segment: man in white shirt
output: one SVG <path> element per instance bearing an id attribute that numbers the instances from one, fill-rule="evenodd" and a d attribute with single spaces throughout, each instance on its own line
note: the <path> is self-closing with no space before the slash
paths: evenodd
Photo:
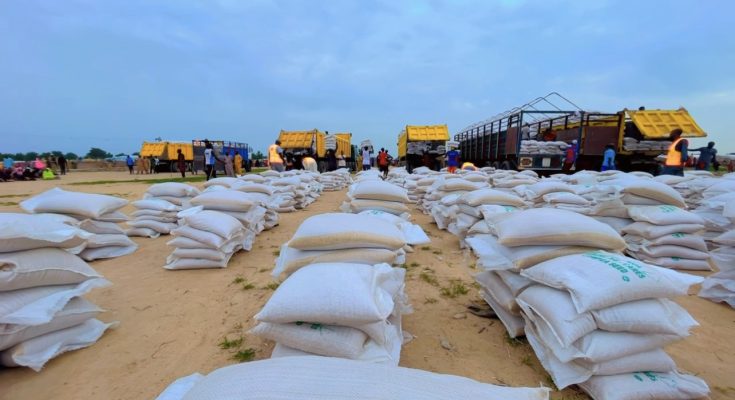
<path id="1" fill-rule="evenodd" d="M 362 161 L 363 171 L 371 170 L 370 169 L 371 165 L 371 161 L 369 149 L 367 146 L 363 148 L 362 153 Z"/>
<path id="2" fill-rule="evenodd" d="M 279 172 L 284 172 L 284 167 L 283 150 L 280 146 L 281 143 L 280 140 L 276 140 L 274 144 L 270 145 L 268 151 L 268 158 L 270 169 Z"/>

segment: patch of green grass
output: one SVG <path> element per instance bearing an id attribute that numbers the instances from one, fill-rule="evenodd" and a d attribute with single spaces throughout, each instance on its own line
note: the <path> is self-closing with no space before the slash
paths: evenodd
<path id="1" fill-rule="evenodd" d="M 431 250 L 431 247 L 429 246 L 423 246 L 422 245 L 421 250 L 425 250 L 426 251 Z"/>
<path id="2" fill-rule="evenodd" d="M 472 263 L 468 265 L 469 268 L 474 270 L 475 268 L 476 270 L 476 263 Z"/>
<path id="3" fill-rule="evenodd" d="M 238 276 L 233 279 L 232 284 L 239 284 L 245 282 L 245 278 L 241 277 L 243 276 Z"/>
<path id="4" fill-rule="evenodd" d="M 420 266 L 420 264 L 416 262 L 413 262 L 409 264 L 409 267 L 412 268 L 416 268 Z"/>
<path id="5" fill-rule="evenodd" d="M 550 375 L 546 374 L 545 379 L 545 381 L 548 387 L 551 388 L 552 391 L 556 391 L 560 390 L 558 389 Z"/>
<path id="6" fill-rule="evenodd" d="M 426 297 L 424 303 L 425 304 L 433 304 L 437 303 L 438 300 L 434 298 L 428 297 Z"/>
<path id="7" fill-rule="evenodd" d="M 236 353 L 233 355 L 233 359 L 234 359 L 240 362 L 246 362 L 251 361 L 255 358 L 256 350 L 252 348 L 246 348 L 248 349 L 241 350 Z"/>
<path id="8" fill-rule="evenodd" d="M 481 285 L 477 282 L 473 282 L 472 281 L 471 286 L 474 288 L 479 290 L 480 288 L 481 290 Z"/>
<path id="9" fill-rule="evenodd" d="M 0 206 L 15 206 L 19 204 L 18 202 L 0 202 Z"/>
<path id="10" fill-rule="evenodd" d="M 6 198 L 21 197 L 25 197 L 29 195 L 27 194 L 13 194 L 9 195 L 0 195 L 0 198 Z"/>
<path id="11" fill-rule="evenodd" d="M 276 250 L 275 250 L 271 253 L 275 256 L 279 256 L 280 254 L 280 249 Z"/>
<path id="12" fill-rule="evenodd" d="M 264 289 L 275 290 L 279 287 L 279 283 L 275 282 L 272 282 L 268 284 L 264 287 Z"/>
<path id="13" fill-rule="evenodd" d="M 439 286 L 438 280 L 437 280 L 435 275 L 431 271 L 425 270 L 419 274 L 420 279 L 433 286 Z"/>
<path id="14" fill-rule="evenodd" d="M 168 178 L 140 179 L 114 180 L 106 180 L 88 181 L 68 183 L 72 186 L 93 185 L 115 184 L 120 183 L 134 183 L 151 184 L 169 182 L 182 182 L 186 183 L 193 182 L 201 182 L 205 181 L 205 175 L 199 175 L 197 176 L 192 176 L 184 178 L 176 178 L 172 177 Z"/>
<path id="15" fill-rule="evenodd" d="M 458 297 L 462 295 L 466 295 L 469 291 L 468 287 L 460 280 L 451 280 L 449 287 L 442 287 L 440 291 L 441 295 L 445 297 L 454 298 Z"/>
<path id="16" fill-rule="evenodd" d="M 228 349 L 237 348 L 241 346 L 243 342 L 243 337 L 240 337 L 236 339 L 232 340 L 230 340 L 226 337 L 222 339 L 223 340 L 219 343 L 219 347 L 222 349 Z"/>
<path id="17" fill-rule="evenodd" d="M 268 268 L 262 268 L 257 271 L 260 273 L 266 272 L 270 269 Z"/>
<path id="18" fill-rule="evenodd" d="M 248 282 L 244 282 L 242 285 L 242 290 L 249 290 L 255 288 L 255 285 L 251 283 Z"/>
<path id="19" fill-rule="evenodd" d="M 404 263 L 400 265 L 399 264 L 398 268 L 402 268 L 407 270 L 408 268 L 407 264 Z"/>
<path id="20" fill-rule="evenodd" d="M 524 365 L 531 367 L 533 366 L 532 359 L 530 355 L 527 355 L 521 358 L 521 363 Z"/>
<path id="21" fill-rule="evenodd" d="M 442 251 L 437 249 L 437 250 L 432 251 L 432 254 L 439 255 L 443 254 L 443 252 Z"/>

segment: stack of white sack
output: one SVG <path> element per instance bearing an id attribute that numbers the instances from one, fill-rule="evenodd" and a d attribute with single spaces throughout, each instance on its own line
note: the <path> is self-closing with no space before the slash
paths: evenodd
<path id="1" fill-rule="evenodd" d="M 485 215 L 489 217 L 498 213 L 505 213 L 515 211 L 526 207 L 525 201 L 514 194 L 492 189 L 480 189 L 460 195 L 447 195 L 439 202 L 443 207 L 449 207 L 446 213 L 435 215 L 435 221 L 441 230 L 444 226 L 451 233 L 459 237 L 461 246 L 464 247 L 464 239 L 470 230 L 477 225 L 473 232 L 480 233 L 488 233 Z"/>
<path id="2" fill-rule="evenodd" d="M 323 191 L 338 191 L 343 189 L 351 184 L 352 180 L 349 169 L 345 168 L 341 168 L 337 170 L 329 172 L 325 172 L 320 175 L 320 181 L 323 186 Z"/>
<path id="3" fill-rule="evenodd" d="M 701 199 L 697 207 L 691 211 L 704 219 L 706 231 L 703 234 L 708 240 L 730 230 L 735 229 L 735 225 L 731 219 L 726 216 L 725 208 L 726 204 L 735 201 L 735 179 L 720 179 L 701 192 Z M 735 178 L 735 176 L 730 177 Z"/>
<path id="4" fill-rule="evenodd" d="M 685 200 L 689 208 L 695 208 L 699 206 L 703 198 L 703 192 L 711 186 L 723 181 L 722 178 L 710 175 L 703 175 L 699 174 L 700 171 L 686 171 L 684 176 L 660 175 L 653 178 L 672 187 L 680 193 Z"/>
<path id="5" fill-rule="evenodd" d="M 118 223 L 127 221 L 128 217 L 118 210 L 127 205 L 129 201 L 112 196 L 105 195 L 66 191 L 59 188 L 54 188 L 24 201 L 19 204 L 26 211 L 33 214 L 42 213 L 51 213 L 63 215 L 77 220 L 81 229 L 93 234 L 88 238 L 85 249 L 78 254 L 87 261 L 105 258 L 113 258 L 133 253 L 138 248 L 137 244 L 130 240 Z"/>
<path id="6" fill-rule="evenodd" d="M 387 212 L 395 215 L 402 216 L 407 219 L 410 215 L 409 210 L 406 204 L 409 200 L 405 189 L 394 184 L 380 180 L 362 180 L 351 185 L 347 194 L 347 200 L 341 205 L 341 211 L 348 212 L 357 213 L 368 210 L 375 210 Z"/>
<path id="7" fill-rule="evenodd" d="M 678 207 L 667 205 L 628 206 L 628 212 L 634 223 L 623 229 L 628 247 L 627 253 L 640 260 L 653 264 L 669 268 L 691 270 L 711 270 L 707 245 L 703 237 L 697 233 L 704 229 L 704 220 L 698 215 Z"/>
<path id="8" fill-rule="evenodd" d="M 593 251 L 549 260 L 522 271 L 522 276 L 533 281 L 534 285 L 527 287 L 516 299 L 526 322 L 526 336 L 542 364 L 560 389 L 576 383 L 595 399 L 620 398 L 646 398 L 687 399 L 705 397 L 709 390 L 705 382 L 693 376 L 679 374 L 674 362 L 663 350 L 664 346 L 688 336 L 690 329 L 698 324 L 685 310 L 668 298 L 686 295 L 690 287 L 701 282 L 702 278 L 655 266 L 618 254 L 602 251 Z"/>
<path id="9" fill-rule="evenodd" d="M 318 198 L 321 191 L 321 186 L 316 179 L 317 174 L 308 172 L 301 173 L 297 175 L 297 171 L 290 171 L 283 173 L 283 177 L 273 178 L 267 182 L 274 187 L 275 205 L 278 212 L 291 212 L 300 209 L 304 209 Z"/>
<path id="10" fill-rule="evenodd" d="M 511 337 L 522 336 L 524 324 L 514 299 L 530 284 L 518 272 L 542 262 L 563 256 L 588 252 L 600 249 L 615 251 L 622 251 L 625 247 L 625 242 L 611 227 L 586 216 L 569 211 L 541 208 L 489 215 L 485 218 L 491 233 L 475 234 L 466 238 L 466 243 L 478 257 L 477 266 L 489 272 L 476 275 L 476 279 L 483 288 L 481 295 L 495 311 Z"/>
<path id="11" fill-rule="evenodd" d="M 254 317 L 259 323 L 249 332 L 262 338 L 276 341 L 271 358 L 312 355 L 344 358 L 398 365 L 403 338 L 401 327 L 401 315 L 411 311 L 404 293 L 405 268 L 392 268 L 389 264 L 372 264 L 335 262 L 310 264 L 299 269 L 289 276 L 276 290 L 260 312 Z"/>
<path id="12" fill-rule="evenodd" d="M 443 174 L 427 188 L 426 194 L 419 203 L 419 206 L 425 214 L 435 216 L 436 212 L 440 214 L 445 211 L 440 202 L 446 195 L 461 195 L 471 191 L 489 187 L 488 183 L 484 182 L 474 182 L 463 179 L 459 174 Z"/>
<path id="13" fill-rule="evenodd" d="M 94 318 L 103 310 L 81 297 L 94 288 L 110 284 L 84 261 L 74 253 L 83 248 L 86 240 L 92 235 L 66 223 L 65 218 L 51 215 L 34 215 L 3 213 L 0 217 L 0 365 L 9 367 L 26 366 L 38 371 L 51 359 L 65 352 L 83 348 L 94 344 L 111 324 L 104 323 Z"/>
<path id="14" fill-rule="evenodd" d="M 278 216 L 277 205 L 279 199 L 274 196 L 275 191 L 273 187 L 267 184 L 267 179 L 261 175 L 251 174 L 246 174 L 237 178 L 227 177 L 211 179 L 205 183 L 205 192 L 221 191 L 226 189 L 246 193 L 249 199 L 259 206 L 250 208 L 246 216 L 235 210 L 231 215 L 242 220 L 243 224 L 257 234 L 263 230 L 267 230 L 277 225 L 279 220 Z M 184 208 L 188 208 L 193 204 L 190 202 L 184 204 Z M 261 214 L 265 215 L 262 223 L 258 223 L 262 217 Z"/>
<path id="15" fill-rule="evenodd" d="M 163 234 L 167 234 L 178 226 L 176 214 L 183 209 L 194 196 L 200 194 L 199 189 L 186 184 L 174 182 L 168 182 L 151 185 L 144 195 L 143 200 L 131 203 L 137 210 L 131 214 L 135 219 L 126 223 L 132 227 L 125 232 L 129 236 L 138 236 L 155 238 Z"/>
<path id="16" fill-rule="evenodd" d="M 537 183 L 539 179 L 534 171 L 527 170 L 520 172 L 508 170 L 496 170 L 489 175 L 490 183 L 493 188 L 504 191 L 512 191 L 515 187 L 523 185 L 531 185 Z"/>
<path id="17" fill-rule="evenodd" d="M 175 237 L 166 244 L 174 248 L 174 251 L 169 255 L 163 268 L 171 270 L 190 269 L 225 268 L 233 254 L 246 246 L 252 247 L 252 232 L 246 230 L 237 219 L 223 212 L 207 210 L 203 210 L 199 207 L 195 207 L 179 212 L 181 226 L 169 232 Z"/>
<path id="18" fill-rule="evenodd" d="M 710 252 L 711 256 L 712 262 L 717 268 L 719 272 L 711 275 L 703 282 L 699 295 L 700 296 L 716 302 L 725 302 L 735 308 L 735 229 L 723 233 L 711 240 L 712 245 L 717 247 Z M 723 208 L 723 215 L 734 223 L 735 221 L 735 199 L 728 201 Z"/>
<path id="19" fill-rule="evenodd" d="M 316 263 L 361 263 L 371 265 L 382 263 L 397 265 L 405 264 L 405 249 L 407 244 L 405 235 L 394 222 L 372 215 L 366 215 L 342 213 L 326 213 L 309 217 L 299 226 L 291 240 L 282 246 L 273 273 L 275 278 L 289 275 L 305 265 Z"/>
<path id="20" fill-rule="evenodd" d="M 638 140 L 634 138 L 630 137 L 624 137 L 623 140 L 623 146 L 624 150 L 631 151 L 667 151 L 672 142 L 667 140 Z"/>
<path id="21" fill-rule="evenodd" d="M 408 192 L 409 199 L 419 205 L 422 204 L 423 200 L 426 196 L 432 184 L 439 179 L 439 175 L 433 174 L 417 174 L 414 172 L 411 180 L 406 180 L 407 184 L 405 187 Z M 407 183 L 411 181 L 415 181 L 415 187 Z"/>
<path id="22" fill-rule="evenodd" d="M 566 148 L 570 145 L 562 141 L 548 141 L 526 140 L 521 140 L 520 153 L 525 154 L 563 154 Z"/>
<path id="23" fill-rule="evenodd" d="M 266 217 L 268 210 L 262 202 L 257 194 L 251 193 L 247 193 L 231 189 L 218 189 L 210 188 L 194 198 L 190 202 L 191 208 L 200 208 L 204 210 L 211 210 L 220 212 L 228 215 L 239 221 L 244 229 L 242 233 L 244 236 L 242 242 L 243 249 L 247 251 L 251 250 L 253 242 L 256 236 L 265 229 Z"/>
<path id="24" fill-rule="evenodd" d="M 197 373 L 175 380 L 156 400 L 237 399 L 255 398 L 262 399 L 292 399 L 296 398 L 319 399 L 348 399 L 359 400 L 386 398 L 420 400 L 471 398 L 491 400 L 548 400 L 550 389 L 497 386 L 479 382 L 464 377 L 440 374 L 422 370 L 399 367 L 392 367 L 338 358 L 312 356 L 308 357 L 269 359 L 234 365 L 218 369 L 205 376 Z"/>

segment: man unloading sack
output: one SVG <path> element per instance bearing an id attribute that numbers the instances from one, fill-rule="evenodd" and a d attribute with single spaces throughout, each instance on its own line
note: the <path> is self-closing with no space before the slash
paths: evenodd
<path id="1" fill-rule="evenodd" d="M 270 169 L 279 172 L 284 172 L 284 165 L 283 150 L 280 146 L 281 144 L 280 140 L 276 140 L 274 144 L 270 145 L 268 151 L 268 160 Z"/>
<path id="2" fill-rule="evenodd" d="M 669 147 L 664 165 L 661 174 L 664 175 L 674 175 L 683 176 L 684 165 L 688 158 L 687 150 L 688 142 L 686 139 L 681 138 L 683 131 L 677 128 L 671 131 L 670 136 L 672 143 Z"/>

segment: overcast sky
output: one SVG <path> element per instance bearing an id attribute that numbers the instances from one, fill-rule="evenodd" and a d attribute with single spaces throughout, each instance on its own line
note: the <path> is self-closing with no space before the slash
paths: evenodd
<path id="1" fill-rule="evenodd" d="M 138 151 L 143 140 L 210 138 L 242 141 L 261 151 L 276 138 L 279 130 L 313 129 L 353 132 L 353 142 L 368 138 L 394 152 L 397 133 L 407 124 L 448 124 L 451 132 L 556 90 L 585 109 L 614 112 L 626 108 L 687 108 L 723 152 L 735 152 L 735 32 L 735 1 L 617 1 L 493 0 L 471 1 L 287 1 L 253 0 L 185 1 L 119 0 L 71 1 L 0 0 L 0 147 L 0 152 L 63 150 L 84 154 L 92 145 L 114 153 Z"/>

